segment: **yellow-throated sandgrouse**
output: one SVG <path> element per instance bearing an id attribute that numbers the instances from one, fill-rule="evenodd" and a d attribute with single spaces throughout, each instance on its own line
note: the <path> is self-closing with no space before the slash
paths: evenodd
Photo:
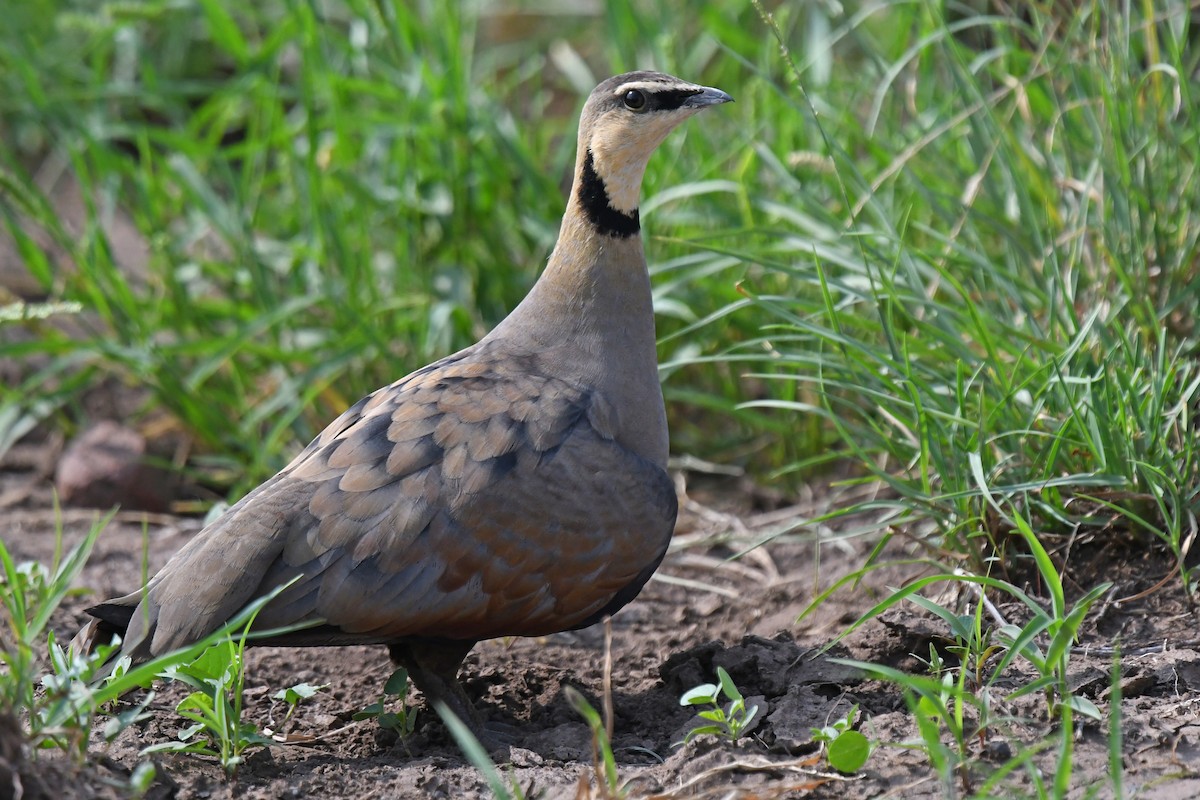
<path id="1" fill-rule="evenodd" d="M 542 275 L 524 301 L 483 340 L 372 393 L 346 411 L 279 473 L 254 490 L 180 550 L 144 589 L 91 608 L 93 641 L 122 633 L 122 652 L 141 661 L 189 644 L 216 630 L 252 600 L 296 579 L 261 611 L 254 625 L 263 629 L 319 620 L 318 625 L 264 642 L 275 645 L 385 644 L 423 692 L 469 721 L 476 715 L 455 676 L 464 657 L 478 640 L 509 635 L 531 636 L 584 627 L 621 608 L 637 595 L 665 555 L 678 508 L 667 466 L 668 434 L 657 368 L 651 291 L 639 228 L 639 195 L 647 159 L 673 128 L 703 108 L 732 100 L 727 93 L 656 72 L 633 72 L 607 79 L 592 92 L 581 113 L 574 181 L 556 246 Z"/>

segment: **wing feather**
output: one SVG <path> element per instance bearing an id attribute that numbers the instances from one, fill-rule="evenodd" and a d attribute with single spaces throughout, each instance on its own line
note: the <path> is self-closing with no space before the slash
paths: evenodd
<path id="1" fill-rule="evenodd" d="M 412 636 L 470 639 L 547 633 L 581 625 L 603 610 L 632 599 L 665 552 L 674 524 L 677 503 L 666 471 L 619 445 L 614 438 L 617 406 L 612 400 L 540 373 L 533 355 L 514 360 L 491 353 L 465 351 L 369 395 L 332 423 L 284 471 L 245 498 L 186 546 L 151 583 L 130 631 L 154 655 L 208 634 L 252 599 L 295 577 L 297 581 L 263 610 L 259 623 L 275 627 L 319 618 L 337 643 L 392 641 Z"/>

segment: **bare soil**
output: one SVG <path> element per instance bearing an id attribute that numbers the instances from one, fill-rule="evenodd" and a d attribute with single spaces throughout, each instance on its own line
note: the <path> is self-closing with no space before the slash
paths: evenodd
<path id="1" fill-rule="evenodd" d="M 746 488 L 732 482 L 686 498 L 675 548 L 643 594 L 612 621 L 611 697 L 615 726 L 613 748 L 630 797 L 965 797 L 984 790 L 1000 798 L 1034 793 L 1029 769 L 1017 769 L 988 789 L 989 774 L 1016 754 L 1039 745 L 1050 730 L 1040 694 L 1007 701 L 1004 697 L 1031 677 L 1020 662 L 996 685 L 996 724 L 965 744 L 975 766 L 941 780 L 921 751 L 905 746 L 916 741 L 914 721 L 899 690 L 830 659 L 845 656 L 921 673 L 932 644 L 945 653 L 946 626 L 915 606 L 887 613 L 824 652 L 820 649 L 892 587 L 918 575 L 915 567 L 878 569 L 856 586 L 841 591 L 798 624 L 797 619 L 817 592 L 861 565 L 875 541 L 848 535 L 863 519 L 778 539 L 735 561 L 729 558 L 746 544 L 841 501 L 825 489 L 789 507 L 757 511 Z M 483 777 L 467 762 L 434 713 L 420 707 L 416 731 L 405 739 L 353 714 L 377 700 L 392 669 L 383 648 L 254 649 L 248 654 L 247 719 L 299 742 L 254 751 L 231 782 L 214 761 L 191 755 L 156 755 L 157 776 L 148 798 L 475 798 L 492 796 Z M 1110 579 L 1116 585 L 1089 622 L 1073 662 L 1072 685 L 1109 715 L 1114 640 L 1120 638 L 1122 760 L 1128 796 L 1163 798 L 1200 797 L 1200 651 L 1193 610 L 1175 578 L 1154 589 L 1172 565 L 1153 545 L 1115 536 L 1102 543 L 1071 543 L 1072 580 L 1083 586 Z M 599 626 L 570 634 L 480 643 L 463 668 L 466 689 L 489 719 L 512 726 L 515 744 L 500 758 L 503 774 L 531 797 L 577 797 L 595 790 L 592 735 L 564 696 L 563 687 L 577 686 L 597 709 L 604 707 L 605 631 Z M 85 765 L 51 752 L 15 756 L 12 725 L 0 720 L 0 767 L 16 764 L 25 798 L 122 797 L 142 747 L 174 737 L 184 723 L 173 709 L 186 692 L 170 683 L 159 688 L 148 718 L 108 744 L 95 731 Z M 123 511 L 102 535 L 79 583 L 85 593 L 70 597 L 52 620 L 60 640 L 74 634 L 90 601 L 131 590 L 202 526 L 193 518 Z M 0 463 L 0 530 L 15 558 L 50 561 L 55 548 L 55 522 L 45 464 L 27 447 Z M 750 735 L 735 744 L 704 737 L 678 745 L 697 720 L 677 699 L 697 683 L 711 682 L 722 665 L 761 713 Z M 862 773 L 848 777 L 829 770 L 811 740 L 812 729 L 842 717 L 857 703 L 861 729 L 877 747 Z M 1109 726 L 1095 723 L 1075 742 L 1073 796 L 1108 796 Z M 271 695 L 300 682 L 327 686 L 284 725 L 285 706 Z M 79 540 L 97 512 L 68 508 L 63 512 L 66 544 Z M 1030 758 L 1048 777 L 1059 753 L 1043 750 Z M 1022 608 L 1002 605 L 996 611 L 1020 621 Z M 0 798 L 14 795 L 12 781 L 0 780 Z"/>

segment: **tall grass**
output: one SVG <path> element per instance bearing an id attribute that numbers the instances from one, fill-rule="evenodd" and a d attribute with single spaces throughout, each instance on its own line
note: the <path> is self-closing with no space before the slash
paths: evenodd
<path id="1" fill-rule="evenodd" d="M 1197 58 L 1192 9 L 1182 3 L 1118 10 L 1093 2 L 1063 16 L 1031 4 L 1019 15 L 981 15 L 924 4 L 866 7 L 835 31 L 868 54 L 854 103 L 844 81 L 819 79 L 819 60 L 792 55 L 787 15 L 763 16 L 784 49 L 786 71 L 777 84 L 808 115 L 820 139 L 792 156 L 807 180 L 782 181 L 769 203 L 771 233 L 752 254 L 758 265 L 743 284 L 748 306 L 765 317 L 762 334 L 715 357 L 727 362 L 761 366 L 759 379 L 788 387 L 750 405 L 823 418 L 834 434 L 834 455 L 857 464 L 859 479 L 885 485 L 878 498 L 832 515 L 874 508 L 880 529 L 901 532 L 923 545 L 936 573 L 885 598 L 854 624 L 909 599 L 947 621 L 956 664 L 930 651 L 931 679 L 875 665 L 862 666 L 899 686 L 911 701 L 924 749 L 953 797 L 952 769 L 970 793 L 974 758 L 962 735 L 962 708 L 973 708 L 979 737 L 996 732 L 991 706 L 1040 689 L 1059 725 L 1042 743 L 1017 742 L 1022 753 L 978 787 L 987 796 L 1011 796 L 1005 776 L 1023 765 L 1041 797 L 1064 797 L 1077 783 L 1072 752 L 1083 720 L 1104 715 L 1063 681 L 1092 604 L 1111 587 L 1094 575 L 1068 598 L 1061 574 L 1071 570 L 1053 536 L 1157 538 L 1173 553 L 1187 593 L 1195 591 L 1197 570 L 1187 558 L 1200 512 L 1200 345 L 1193 317 L 1200 302 L 1200 129 L 1193 115 Z M 1023 601 L 1035 619 L 1027 625 L 980 626 L 963 636 L 963 608 L 941 608 L 915 592 L 947 580 L 988 586 L 993 594 Z M 997 702 L 988 689 L 1016 659 L 1039 676 Z M 1043 746 L 1058 753 L 1047 782 L 1031 760 Z M 1051 589 L 1049 600 L 1029 598 L 1019 587 L 1026 582 Z M 1119 712 L 1110 705 L 1109 740 L 1120 743 Z M 781 464 L 780 471 L 808 467 L 811 461 Z M 987 653 L 1005 655 L 986 667 Z"/>
<path id="2" fill-rule="evenodd" d="M 1194 316 L 1200 291 L 1200 131 L 1191 113 L 1196 59 L 1188 7 L 1177 3 L 1151 20 L 1094 3 L 1060 19 L 1031 6 L 1019 16 L 949 16 L 926 4 L 866 8 L 837 31 L 871 56 L 859 64 L 871 79 L 816 81 L 817 66 L 793 55 L 775 86 L 809 117 L 818 137 L 791 155 L 798 177 L 780 163 L 772 192 L 755 194 L 762 234 L 740 255 L 759 264 L 743 285 L 749 304 L 764 320 L 763 334 L 723 352 L 719 358 L 759 366 L 758 378 L 787 387 L 749 405 L 823 417 L 836 435 L 835 455 L 860 463 L 864 478 L 887 483 L 891 525 L 931 521 L 941 543 L 978 556 L 975 538 L 1012 532 L 1011 514 L 1031 514 L 1044 529 L 1133 527 L 1158 535 L 1179 554 L 1200 507 L 1200 373 Z M 774 23 L 786 49 L 790 22 L 781 9 Z"/>

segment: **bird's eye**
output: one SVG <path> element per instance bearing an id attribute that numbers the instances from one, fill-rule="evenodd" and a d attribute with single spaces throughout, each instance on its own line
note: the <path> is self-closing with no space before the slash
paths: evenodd
<path id="1" fill-rule="evenodd" d="M 625 107 L 634 111 L 640 111 L 646 106 L 646 99 L 645 94 L 641 91 L 634 89 L 626 92 L 623 98 Z"/>

